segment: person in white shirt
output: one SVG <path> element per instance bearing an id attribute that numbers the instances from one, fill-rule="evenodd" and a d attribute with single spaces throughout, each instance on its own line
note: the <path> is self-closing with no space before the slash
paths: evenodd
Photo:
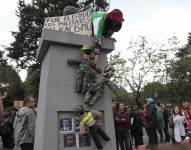
<path id="1" fill-rule="evenodd" d="M 174 138 L 177 143 L 181 143 L 184 139 L 186 136 L 186 134 L 184 124 L 186 123 L 186 119 L 185 118 L 182 114 L 180 108 L 177 106 L 175 106 L 173 110 L 173 115 L 174 131 Z"/>

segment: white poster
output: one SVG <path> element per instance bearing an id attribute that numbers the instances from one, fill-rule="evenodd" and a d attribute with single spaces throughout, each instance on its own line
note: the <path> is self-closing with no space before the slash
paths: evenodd
<path id="1" fill-rule="evenodd" d="M 50 17 L 46 18 L 45 21 L 43 29 L 53 30 L 65 32 L 72 32 L 77 34 L 86 35 L 92 35 L 92 31 L 91 16 L 90 17 L 91 13 L 90 11 L 86 11 L 82 12 L 78 12 L 78 13 L 66 16 Z"/>

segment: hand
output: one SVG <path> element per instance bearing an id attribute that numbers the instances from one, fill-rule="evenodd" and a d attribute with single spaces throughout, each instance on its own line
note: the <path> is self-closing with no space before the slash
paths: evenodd
<path id="1" fill-rule="evenodd" d="M 119 120 L 119 118 L 117 117 L 115 117 L 115 120 Z"/>

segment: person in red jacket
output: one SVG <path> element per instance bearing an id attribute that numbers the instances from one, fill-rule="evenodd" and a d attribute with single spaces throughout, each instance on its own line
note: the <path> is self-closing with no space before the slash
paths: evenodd
<path id="1" fill-rule="evenodd" d="M 183 103 L 183 109 L 184 109 L 183 113 L 186 119 L 187 127 L 188 132 L 187 130 L 187 132 L 191 134 L 191 104 L 188 100 L 184 100 Z"/>
<path id="2" fill-rule="evenodd" d="M 131 146 L 129 131 L 130 118 L 130 114 L 125 110 L 125 104 L 122 102 L 120 102 L 119 105 L 119 111 L 115 116 L 116 127 L 118 140 L 119 140 L 119 143 L 121 150 L 128 150 L 132 149 Z"/>

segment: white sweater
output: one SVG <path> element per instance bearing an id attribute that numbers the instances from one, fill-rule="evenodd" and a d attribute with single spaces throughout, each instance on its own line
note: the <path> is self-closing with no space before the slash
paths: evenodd
<path id="1" fill-rule="evenodd" d="M 176 142 L 181 142 L 182 141 L 181 137 L 186 136 L 185 129 L 184 125 L 185 117 L 180 115 L 173 115 L 174 130 L 174 135 Z"/>

